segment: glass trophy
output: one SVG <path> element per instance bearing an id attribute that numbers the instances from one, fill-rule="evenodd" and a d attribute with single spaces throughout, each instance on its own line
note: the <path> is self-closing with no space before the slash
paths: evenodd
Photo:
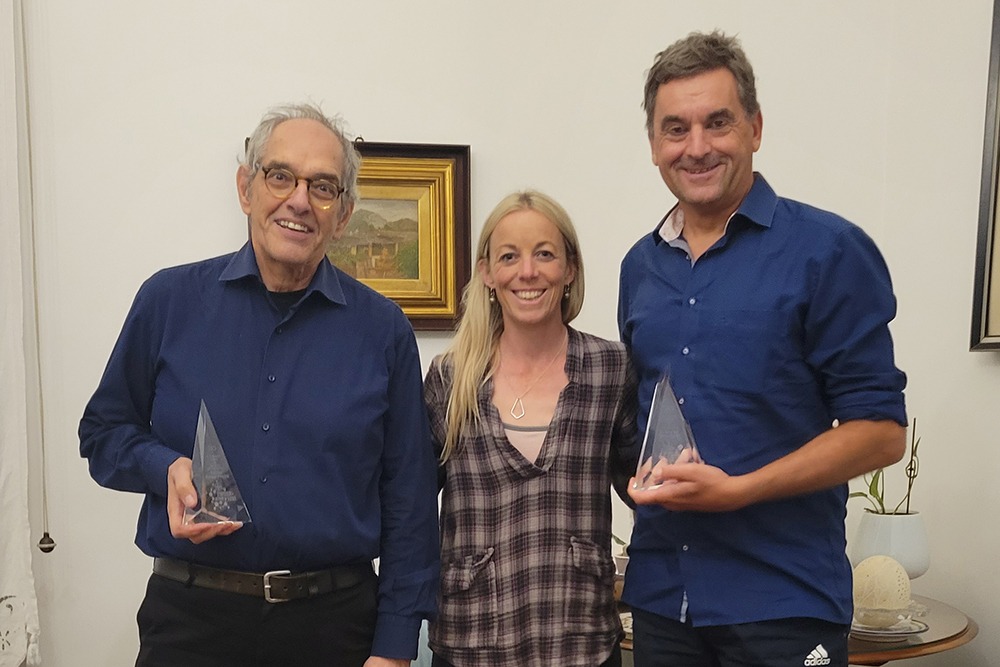
<path id="1" fill-rule="evenodd" d="M 183 523 L 196 523 L 251 522 L 250 517 L 218 437 L 204 401 L 201 402 L 192 459 L 193 482 L 198 496 L 198 504 L 193 508 L 185 508 Z"/>
<path id="2" fill-rule="evenodd" d="M 668 375 L 665 374 L 655 386 L 645 435 L 635 477 L 635 488 L 644 489 L 656 488 L 663 483 L 661 475 L 663 466 L 687 463 L 696 463 L 701 462 L 690 427 L 683 415 L 669 381 Z"/>

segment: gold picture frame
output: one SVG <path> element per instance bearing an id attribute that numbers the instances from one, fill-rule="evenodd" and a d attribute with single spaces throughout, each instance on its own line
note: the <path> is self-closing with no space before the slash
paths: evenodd
<path id="1" fill-rule="evenodd" d="M 981 177 L 981 188 L 976 260 L 972 325 L 970 350 L 983 350 L 1000 349 L 1000 231 L 998 227 L 998 170 L 1000 166 L 1000 109 L 998 105 L 1000 70 L 1000 2 L 994 2 L 990 56 L 983 158 Z"/>
<path id="2" fill-rule="evenodd" d="M 469 145 L 378 143 L 359 140 L 354 143 L 363 159 L 358 178 L 360 199 L 345 232 L 326 254 L 335 265 L 398 304 L 409 319 L 414 330 L 452 330 L 458 320 L 461 296 L 471 272 Z"/>

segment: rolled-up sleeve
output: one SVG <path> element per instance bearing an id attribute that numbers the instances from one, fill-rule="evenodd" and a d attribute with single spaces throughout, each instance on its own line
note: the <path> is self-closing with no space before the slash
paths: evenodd
<path id="1" fill-rule="evenodd" d="M 886 264 L 872 240 L 859 228 L 850 225 L 839 234 L 832 255 L 817 275 L 806 323 L 806 346 L 808 363 L 820 371 L 824 392 L 833 416 L 842 422 L 853 420 L 893 420 L 905 427 L 907 423 L 903 395 L 907 376 L 894 365 L 893 344 L 888 324 L 896 315 L 896 302 Z"/>

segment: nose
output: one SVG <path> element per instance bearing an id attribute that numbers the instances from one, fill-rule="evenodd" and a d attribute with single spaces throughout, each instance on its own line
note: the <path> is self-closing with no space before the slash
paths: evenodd
<path id="1" fill-rule="evenodd" d="M 699 126 L 694 126 L 689 130 L 686 148 L 686 153 L 691 157 L 697 159 L 705 157 L 711 150 L 707 136 L 703 128 Z"/>
<path id="2" fill-rule="evenodd" d="M 304 180 L 300 179 L 297 183 L 293 191 L 285 201 L 297 212 L 307 212 L 311 207 L 308 190 L 308 183 Z"/>
<path id="3" fill-rule="evenodd" d="M 524 257 L 519 264 L 519 276 L 523 279 L 533 278 L 537 273 L 537 266 L 533 256 L 529 255 Z"/>

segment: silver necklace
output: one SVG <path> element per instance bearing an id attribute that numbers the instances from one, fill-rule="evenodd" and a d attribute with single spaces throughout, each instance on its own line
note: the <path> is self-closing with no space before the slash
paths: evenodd
<path id="1" fill-rule="evenodd" d="M 566 340 L 559 348 L 556 353 L 541 372 L 528 386 L 525 390 L 518 395 L 513 402 L 509 411 L 510 415 L 516 420 L 522 419 L 526 413 L 522 400 L 534 387 L 549 370 L 557 358 L 561 355 L 568 340 L 568 336 Z M 508 377 L 506 380 L 509 386 L 516 391 L 516 389 L 513 385 Z"/>

